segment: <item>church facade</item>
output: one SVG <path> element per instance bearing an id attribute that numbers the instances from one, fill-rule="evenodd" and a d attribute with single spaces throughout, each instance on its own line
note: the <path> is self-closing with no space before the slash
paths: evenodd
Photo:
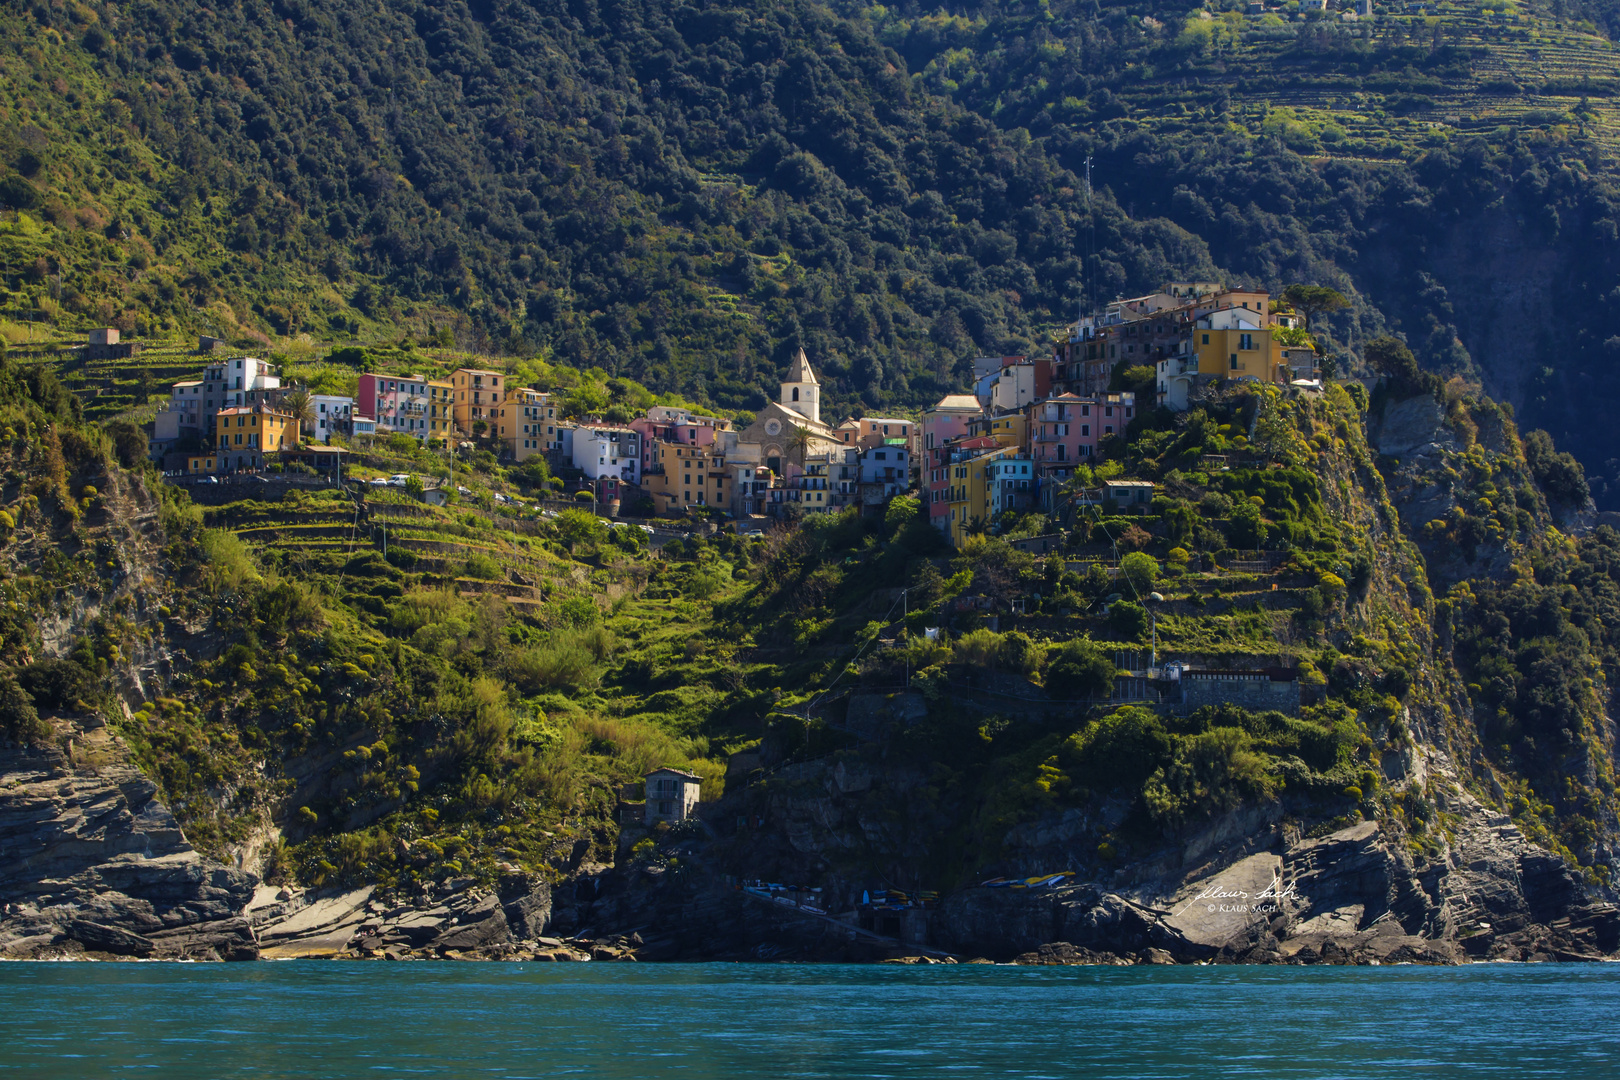
<path id="1" fill-rule="evenodd" d="M 752 424 L 736 432 L 736 446 L 731 458 L 767 468 L 778 476 L 786 476 L 789 465 L 802 468 L 806 460 L 843 448 L 841 436 L 823 421 L 820 414 L 820 385 L 802 348 L 780 387 L 779 400 L 760 410 Z M 796 435 L 797 429 L 804 429 L 808 437 Z"/>

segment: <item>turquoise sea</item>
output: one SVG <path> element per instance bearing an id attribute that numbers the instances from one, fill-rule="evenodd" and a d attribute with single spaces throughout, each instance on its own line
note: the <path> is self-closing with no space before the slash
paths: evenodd
<path id="1" fill-rule="evenodd" d="M 1620 966 L 1479 966 L 1459 968 L 1074 968 L 697 965 L 290 962 L 231 965 L 0 963 L 0 1077 L 304 1080 L 361 1077 L 533 1078 L 562 1076 L 731 1078 L 890 1077 L 1144 1078 L 1620 1077 Z"/>

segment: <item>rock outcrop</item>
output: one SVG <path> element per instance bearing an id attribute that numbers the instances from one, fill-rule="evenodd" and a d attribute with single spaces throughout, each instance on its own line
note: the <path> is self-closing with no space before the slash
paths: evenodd
<path id="1" fill-rule="evenodd" d="M 1620 912 L 1610 905 L 1586 903 L 1580 884 L 1562 860 L 1531 843 L 1505 818 L 1475 804 L 1461 807 L 1457 844 L 1443 861 L 1420 868 L 1370 820 L 1318 838 L 1285 843 L 1180 877 L 1174 875 L 1111 893 L 1103 883 L 1070 884 L 1056 889 L 969 888 L 947 899 L 935 923 L 935 940 L 950 949 L 1033 964 L 1118 962 L 1453 963 L 1474 959 L 1595 960 L 1612 955 L 1620 944 Z"/>
<path id="2" fill-rule="evenodd" d="M 0 956 L 13 957 L 83 954 L 145 958 L 251 959 L 259 950 L 243 913 L 256 883 L 252 875 L 203 859 L 186 841 L 172 814 L 158 801 L 156 786 L 131 762 L 125 749 L 105 728 L 62 728 L 64 747 L 0 749 Z"/>
<path id="3" fill-rule="evenodd" d="M 519 874 L 505 876 L 495 890 L 480 888 L 469 879 L 454 880 L 407 897 L 385 898 L 370 886 L 351 891 L 303 892 L 261 886 L 245 912 L 266 959 L 363 957 L 396 959 L 471 955 L 505 955 L 515 948 L 543 940 L 550 915 L 551 890 L 544 880 Z"/>

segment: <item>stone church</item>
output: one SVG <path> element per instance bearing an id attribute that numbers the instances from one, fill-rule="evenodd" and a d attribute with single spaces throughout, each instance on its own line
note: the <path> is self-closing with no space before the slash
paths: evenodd
<path id="1" fill-rule="evenodd" d="M 842 439 L 820 418 L 820 386 L 802 348 L 789 369 L 787 380 L 782 383 L 779 401 L 768 405 L 757 413 L 754 423 L 736 432 L 736 457 L 770 468 L 777 475 L 784 475 L 787 463 L 800 464 L 802 459 L 792 443 L 794 428 L 803 427 L 811 434 L 810 444 L 804 451 L 804 460 L 843 448 Z"/>

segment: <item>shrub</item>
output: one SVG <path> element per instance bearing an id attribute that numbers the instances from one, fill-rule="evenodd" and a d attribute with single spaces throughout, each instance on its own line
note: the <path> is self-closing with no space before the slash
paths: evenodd
<path id="1" fill-rule="evenodd" d="M 391 565 L 402 570 L 408 570 L 414 567 L 419 561 L 417 553 L 409 549 L 396 546 L 390 548 L 385 555 L 386 561 Z"/>
<path id="2" fill-rule="evenodd" d="M 1000 666 L 1013 673 L 1027 675 L 1038 669 L 1043 659 L 1043 649 L 1025 634 L 1018 631 L 1011 631 L 1003 636 L 999 660 Z"/>
<path id="3" fill-rule="evenodd" d="M 1082 638 L 1070 642 L 1048 652 L 1044 680 L 1048 694 L 1055 699 L 1069 700 L 1111 695 L 1116 669 L 1112 660 L 1102 648 L 1090 640 Z"/>
<path id="4" fill-rule="evenodd" d="M 1120 709 L 1066 740 L 1058 755 L 1066 771 L 1085 786 L 1104 791 L 1119 787 L 1135 790 L 1171 758 L 1172 743 L 1157 717 L 1150 710 L 1129 707 Z"/>
<path id="5" fill-rule="evenodd" d="M 467 576 L 484 580 L 495 580 L 502 576 L 501 567 L 490 557 L 481 553 L 476 553 L 467 558 L 464 569 Z"/>
<path id="6" fill-rule="evenodd" d="M 262 592 L 255 602 L 255 612 L 273 634 L 286 629 L 302 629 L 321 625 L 324 620 L 324 613 L 317 597 L 308 587 L 299 582 L 282 580 Z"/>
<path id="7" fill-rule="evenodd" d="M 91 673 L 78 663 L 70 659 L 48 658 L 29 664 L 17 674 L 17 682 L 37 707 L 58 708 L 72 705 L 85 693 L 91 682 Z"/>
<path id="8" fill-rule="evenodd" d="M 559 539 L 572 551 L 579 544 L 599 542 L 605 535 L 607 527 L 601 519 L 588 511 L 579 509 L 570 509 L 560 513 L 553 523 Z"/>
<path id="9" fill-rule="evenodd" d="M 1124 530 L 1118 537 L 1118 545 L 1134 553 L 1138 553 L 1150 544 L 1153 536 L 1139 525 L 1133 523 Z"/>
<path id="10" fill-rule="evenodd" d="M 1137 640 L 1145 634 L 1149 625 L 1148 613 L 1142 605 L 1129 601 L 1118 601 L 1112 607 L 1109 614 L 1109 624 L 1113 631 L 1125 640 Z"/>
<path id="11" fill-rule="evenodd" d="M 209 529 L 199 534 L 198 545 L 205 562 L 205 575 L 212 594 L 216 596 L 222 591 L 229 594 L 258 579 L 258 572 L 251 554 L 245 544 L 233 533 L 225 530 Z"/>
<path id="12" fill-rule="evenodd" d="M 987 629 L 978 629 L 962 636 L 955 642 L 953 650 L 953 659 L 955 663 L 978 667 L 988 668 L 996 666 L 1002 650 L 1003 640 L 1001 635 Z"/>
<path id="13" fill-rule="evenodd" d="M 1244 796 L 1264 794 L 1268 786 L 1265 757 L 1251 749 L 1252 739 L 1246 731 L 1235 727 L 1219 727 L 1176 741 L 1171 762 L 1155 770 L 1144 786 L 1143 797 L 1151 816 L 1165 826 L 1178 827 L 1190 820 L 1236 806 Z"/>
<path id="14" fill-rule="evenodd" d="M 17 677 L 8 671 L 0 675 L 0 734 L 15 742 L 30 743 L 46 738 L 50 732 L 49 726 L 42 721 L 37 712 L 34 699 L 20 686 Z"/>
<path id="15" fill-rule="evenodd" d="M 549 689 L 591 689 L 600 683 L 602 664 L 612 652 L 614 640 L 611 634 L 599 625 L 587 628 L 552 631 L 543 641 L 509 654 L 505 665 L 507 678 L 525 693 L 534 694 Z"/>

